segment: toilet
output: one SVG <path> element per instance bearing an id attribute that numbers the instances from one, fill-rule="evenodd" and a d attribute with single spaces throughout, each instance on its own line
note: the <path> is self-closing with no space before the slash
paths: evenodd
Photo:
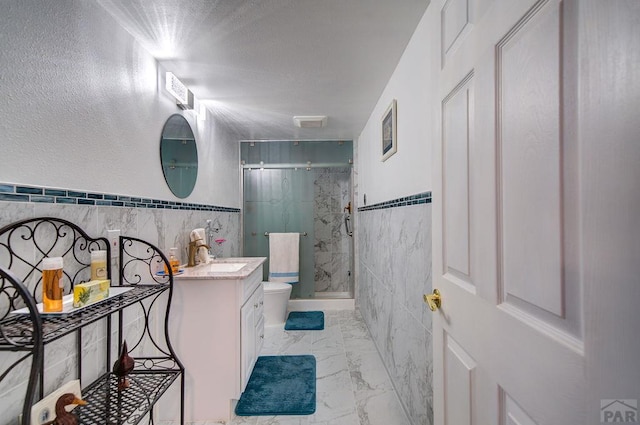
<path id="1" fill-rule="evenodd" d="M 287 283 L 273 282 L 263 282 L 264 294 L 264 315 L 265 325 L 281 325 L 285 323 L 288 303 L 292 289 L 292 285 Z"/>

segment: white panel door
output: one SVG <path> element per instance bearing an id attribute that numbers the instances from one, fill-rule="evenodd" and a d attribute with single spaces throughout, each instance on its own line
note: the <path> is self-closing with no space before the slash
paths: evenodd
<path id="1" fill-rule="evenodd" d="M 640 178 L 640 2 L 619 0 L 442 0 L 437 6 L 441 11 L 441 134 L 434 148 L 433 235 L 434 288 L 441 290 L 442 307 L 433 314 L 434 419 L 435 425 L 587 425 L 614 422 L 640 423 L 637 407 L 640 396 Z"/>

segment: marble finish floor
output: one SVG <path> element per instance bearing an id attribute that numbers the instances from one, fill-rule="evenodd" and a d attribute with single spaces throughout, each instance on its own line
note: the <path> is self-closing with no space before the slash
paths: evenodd
<path id="1" fill-rule="evenodd" d="M 284 331 L 282 327 L 265 327 L 265 342 L 261 355 L 283 355 L 314 354 L 317 362 L 317 405 L 315 414 L 307 416 L 275 416 L 237 417 L 227 424 L 230 425 L 410 425 L 402 408 L 367 328 L 358 310 L 327 310 L 325 314 L 325 329 L 321 331 Z"/>

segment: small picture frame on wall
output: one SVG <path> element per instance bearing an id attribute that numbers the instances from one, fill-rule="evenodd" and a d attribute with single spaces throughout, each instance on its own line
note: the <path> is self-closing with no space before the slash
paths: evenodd
<path id="1" fill-rule="evenodd" d="M 385 112 L 382 118 L 382 156 L 381 161 L 386 161 L 391 156 L 397 152 L 396 119 L 396 101 L 394 98 L 390 105 Z"/>

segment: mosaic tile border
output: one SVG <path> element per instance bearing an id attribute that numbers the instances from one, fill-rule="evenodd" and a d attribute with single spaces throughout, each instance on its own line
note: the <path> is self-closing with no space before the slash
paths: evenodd
<path id="1" fill-rule="evenodd" d="M 241 209 L 209 205 L 161 200 L 146 198 L 103 193 L 22 185 L 7 183 L 0 183 L 0 201 L 44 203 L 71 205 L 83 205 L 140 208 L 209 211 L 215 211 L 241 213 Z"/>
<path id="2" fill-rule="evenodd" d="M 421 204 L 427 204 L 432 202 L 432 193 L 429 191 L 405 197 L 383 202 L 366 206 L 360 207 L 358 208 L 358 212 L 391 208 L 398 207 Z"/>

